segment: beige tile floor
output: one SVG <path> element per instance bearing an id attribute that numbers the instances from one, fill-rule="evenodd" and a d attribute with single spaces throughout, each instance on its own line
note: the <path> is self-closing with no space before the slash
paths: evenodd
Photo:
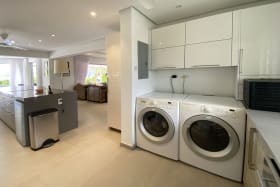
<path id="1" fill-rule="evenodd" d="M 109 130 L 106 125 L 106 104 L 98 104 L 83 102 L 79 102 L 79 128 L 61 135 L 60 142 L 49 148 L 34 152 L 28 148 L 24 148 L 19 145 L 15 138 L 15 134 L 8 129 L 5 125 L 0 122 L 0 187 L 74 187 L 158 187 L 175 187 L 179 186 L 190 187 L 239 187 L 243 185 L 227 180 L 181 163 L 170 160 L 139 149 L 132 151 L 120 146 L 120 134 L 116 132 Z"/>

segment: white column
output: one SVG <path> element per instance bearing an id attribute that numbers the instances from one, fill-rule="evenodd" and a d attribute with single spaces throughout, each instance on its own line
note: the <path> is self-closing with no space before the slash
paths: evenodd
<path id="1" fill-rule="evenodd" d="M 33 87 L 33 65 L 32 63 L 28 61 L 28 57 L 25 62 L 23 64 L 23 79 L 24 87 L 28 89 L 34 88 Z"/>
<path id="2" fill-rule="evenodd" d="M 36 69 L 37 83 L 37 87 L 40 88 L 43 86 L 43 78 L 42 74 L 43 76 L 42 71 L 42 61 L 43 60 L 39 59 L 38 60 L 36 63 Z"/>
<path id="3" fill-rule="evenodd" d="M 16 69 L 17 63 L 15 62 L 10 62 L 10 76 L 11 74 L 10 79 L 10 87 L 13 88 L 11 89 L 16 88 L 16 78 L 17 74 L 16 73 Z"/>

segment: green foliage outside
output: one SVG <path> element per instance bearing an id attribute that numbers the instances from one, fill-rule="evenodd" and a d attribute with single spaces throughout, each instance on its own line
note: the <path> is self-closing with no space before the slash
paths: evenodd
<path id="1" fill-rule="evenodd" d="M 4 87 L 9 86 L 9 82 L 11 81 L 8 80 L 0 80 L 0 87 Z"/>
<path id="2" fill-rule="evenodd" d="M 85 81 L 86 84 L 92 84 L 103 83 L 107 83 L 107 67 L 105 66 L 106 67 L 102 66 L 99 66 L 89 65 L 88 69 L 88 73 Z"/>

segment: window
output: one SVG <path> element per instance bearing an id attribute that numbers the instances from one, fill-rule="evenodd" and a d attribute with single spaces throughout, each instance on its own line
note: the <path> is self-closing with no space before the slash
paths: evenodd
<path id="1" fill-rule="evenodd" d="M 8 87 L 10 84 L 10 78 L 11 74 L 9 73 L 11 73 L 10 68 L 11 68 L 9 63 L 0 63 L 0 87 Z"/>
<path id="2" fill-rule="evenodd" d="M 107 66 L 105 65 L 97 65 L 89 64 L 86 78 L 85 83 L 88 84 L 94 84 L 107 83 Z"/>

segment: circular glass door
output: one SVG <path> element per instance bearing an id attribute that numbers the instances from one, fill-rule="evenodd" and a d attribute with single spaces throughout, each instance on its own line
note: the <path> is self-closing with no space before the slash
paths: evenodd
<path id="1" fill-rule="evenodd" d="M 184 123 L 182 131 L 185 143 L 195 152 L 201 156 L 205 157 L 209 159 L 220 160 L 225 160 L 230 158 L 235 155 L 239 148 L 239 141 L 238 137 L 236 133 L 229 124 L 222 120 L 216 117 L 208 115 L 198 115 L 190 118 Z"/>
<path id="2" fill-rule="evenodd" d="M 171 140 L 174 134 L 175 128 L 173 123 L 169 115 L 164 111 L 160 109 L 151 107 L 148 107 L 141 111 L 138 118 L 138 127 L 140 131 L 144 136 L 144 137 L 150 141 L 160 143 L 165 143 Z"/>

